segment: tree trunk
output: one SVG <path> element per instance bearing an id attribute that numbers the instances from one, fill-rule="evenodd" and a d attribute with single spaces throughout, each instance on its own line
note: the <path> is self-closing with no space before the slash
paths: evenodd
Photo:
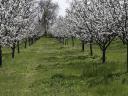
<path id="1" fill-rule="evenodd" d="M 65 39 L 65 45 L 68 45 L 68 39 Z"/>
<path id="2" fill-rule="evenodd" d="M 68 44 L 66 43 L 66 39 L 64 37 L 64 45 Z"/>
<path id="3" fill-rule="evenodd" d="M 36 41 L 36 38 L 33 37 L 33 45 Z"/>
<path id="4" fill-rule="evenodd" d="M 103 48 L 102 53 L 102 63 L 105 64 L 106 62 L 106 50 L 107 49 Z"/>
<path id="5" fill-rule="evenodd" d="M 25 39 L 25 48 L 27 48 L 27 39 Z"/>
<path id="6" fill-rule="evenodd" d="M 127 74 L 128 72 L 128 40 L 127 42 Z"/>
<path id="7" fill-rule="evenodd" d="M 34 41 L 32 37 L 31 39 L 31 45 L 35 44 L 34 43 Z"/>
<path id="8" fill-rule="evenodd" d="M 44 36 L 48 37 L 47 36 L 47 22 L 45 25 L 45 31 Z"/>
<path id="9" fill-rule="evenodd" d="M 20 53 L 20 44 L 18 40 L 17 45 L 17 52 Z"/>
<path id="10" fill-rule="evenodd" d="M 93 54 L 92 43 L 90 41 L 90 55 L 93 56 Z"/>
<path id="11" fill-rule="evenodd" d="M 65 38 L 62 38 L 62 41 L 63 45 L 66 45 L 66 41 Z"/>
<path id="12" fill-rule="evenodd" d="M 82 51 L 84 52 L 85 47 L 84 46 L 84 41 L 81 41 L 82 45 Z"/>
<path id="13" fill-rule="evenodd" d="M 2 65 L 2 46 L 0 46 L 0 68 Z"/>
<path id="14" fill-rule="evenodd" d="M 29 46 L 31 46 L 31 41 L 29 37 L 28 42 L 29 40 Z"/>
<path id="15" fill-rule="evenodd" d="M 72 37 L 72 46 L 73 48 L 75 44 L 74 43 L 74 37 Z"/>
<path id="16" fill-rule="evenodd" d="M 65 45 L 67 45 L 67 39 L 65 39 Z"/>
<path id="17" fill-rule="evenodd" d="M 15 55 L 15 44 L 13 44 L 12 51 L 12 59 L 14 59 Z"/>
<path id="18" fill-rule="evenodd" d="M 47 31 L 45 30 L 44 36 L 48 37 L 47 36 Z"/>

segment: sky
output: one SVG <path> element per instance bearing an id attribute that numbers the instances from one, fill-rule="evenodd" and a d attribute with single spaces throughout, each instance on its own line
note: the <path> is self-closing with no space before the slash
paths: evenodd
<path id="1" fill-rule="evenodd" d="M 69 8 L 70 4 L 69 2 L 72 0 L 53 0 L 53 2 L 57 2 L 59 6 L 59 11 L 58 15 L 63 16 L 65 16 L 66 12 L 65 9 L 68 8 Z"/>
<path id="2" fill-rule="evenodd" d="M 70 7 L 70 2 L 73 0 L 51 0 L 54 2 L 58 3 L 59 7 L 59 10 L 58 15 L 61 16 L 65 16 L 66 12 L 65 10 Z M 41 0 L 37 0 L 35 1 L 39 1 Z"/>

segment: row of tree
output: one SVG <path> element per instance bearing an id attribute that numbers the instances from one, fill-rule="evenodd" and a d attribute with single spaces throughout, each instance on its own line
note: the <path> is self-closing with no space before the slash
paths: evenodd
<path id="1" fill-rule="evenodd" d="M 71 8 L 69 9 L 67 9 L 67 13 L 65 17 L 60 17 L 57 19 L 55 24 L 51 27 L 50 32 L 53 36 L 58 38 L 58 40 L 63 41 L 69 38 L 72 38 L 72 41 L 75 37 L 76 38 L 80 39 L 82 46 L 82 50 L 84 50 L 84 45 L 85 43 L 89 43 L 90 45 L 90 54 L 93 55 L 93 46 L 91 46 L 95 43 L 99 46 L 102 52 L 102 63 L 105 64 L 106 60 L 106 51 L 107 49 L 115 38 L 118 37 L 122 40 L 123 43 L 127 45 L 127 73 L 128 71 L 128 1 L 126 0 L 74 0 L 71 4 Z M 74 46 L 74 41 L 73 44 Z"/>
<path id="2" fill-rule="evenodd" d="M 15 54 L 15 50 L 17 46 L 18 52 L 19 54 L 20 50 L 20 44 L 23 43 L 25 44 L 25 49 L 27 46 L 27 42 L 30 45 L 41 36 L 44 34 L 41 30 L 41 24 L 38 22 L 39 18 L 39 13 L 41 14 L 39 6 L 36 6 L 39 4 L 33 0 L 0 0 L 0 67 L 2 64 L 2 49 L 3 47 L 7 47 L 11 48 L 12 52 L 12 57 L 14 60 Z"/>

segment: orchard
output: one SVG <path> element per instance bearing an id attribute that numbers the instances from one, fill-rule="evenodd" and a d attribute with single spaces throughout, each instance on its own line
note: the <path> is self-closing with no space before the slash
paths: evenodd
<path id="1" fill-rule="evenodd" d="M 128 92 L 128 25 L 128 0 L 0 0 L 0 87 L 0 96 L 127 96 Z"/>

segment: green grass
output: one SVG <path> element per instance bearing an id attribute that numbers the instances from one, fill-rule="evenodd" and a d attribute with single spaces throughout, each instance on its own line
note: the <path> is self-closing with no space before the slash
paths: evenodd
<path id="1" fill-rule="evenodd" d="M 85 45 L 85 52 L 81 52 L 81 45 L 80 45 L 78 40 L 75 41 L 77 42 L 75 46 L 76 47 L 71 47 L 71 44 L 64 46 L 54 39 L 48 38 L 43 38 L 40 40 L 32 46 L 25 49 L 23 47 L 20 54 L 16 54 L 16 59 L 12 61 L 10 51 L 7 47 L 7 49 L 2 49 L 4 50 L 3 57 L 3 66 L 0 70 L 0 96 L 127 96 L 128 92 L 128 74 L 125 74 L 126 68 L 126 49 L 124 45 L 118 40 L 114 41 L 108 49 L 107 52 L 107 62 L 105 65 L 101 64 L 101 52 L 98 46 L 95 45 L 93 46 L 94 56 L 89 56 L 89 45 Z"/>

